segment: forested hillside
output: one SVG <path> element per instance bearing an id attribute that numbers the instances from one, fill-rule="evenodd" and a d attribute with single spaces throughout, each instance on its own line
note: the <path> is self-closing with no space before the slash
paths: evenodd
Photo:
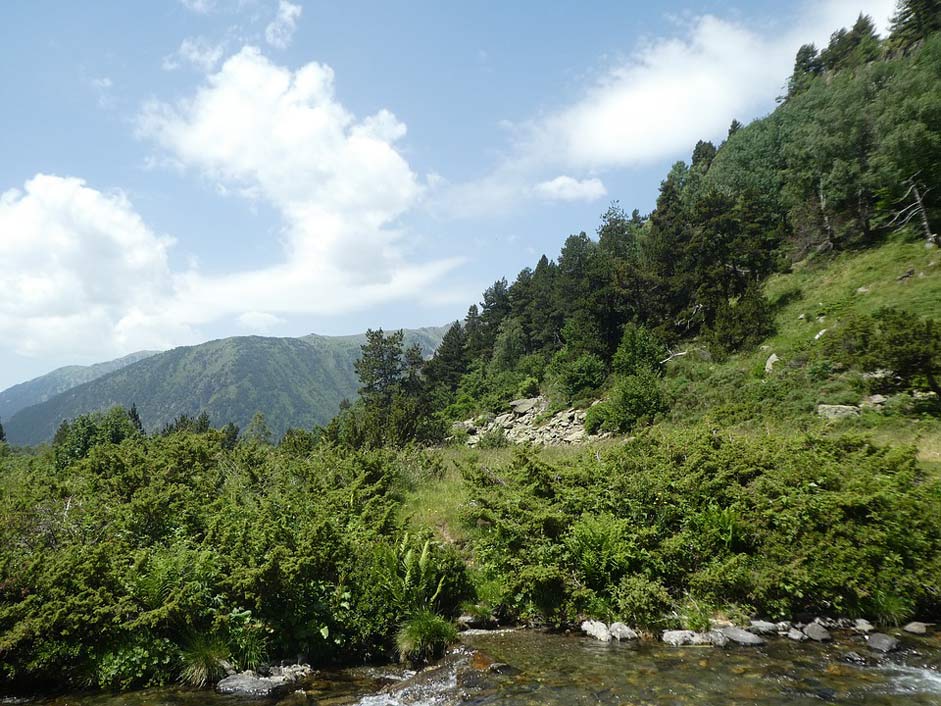
<path id="1" fill-rule="evenodd" d="M 607 400 L 589 415 L 589 427 L 624 433 L 640 421 L 668 413 L 674 400 L 660 380 L 672 362 L 683 356 L 716 361 L 752 351 L 775 331 L 777 314 L 801 293 L 768 290 L 769 277 L 800 270 L 811 283 L 814 271 L 837 258 L 897 242 L 937 249 L 941 214 L 941 37 L 933 33 L 939 20 L 933 4 L 912 3 L 897 15 L 892 35 L 881 41 L 869 17 L 860 16 L 852 28 L 837 31 L 824 49 L 802 46 L 778 109 L 746 126 L 734 120 L 723 143 L 698 142 L 688 162 L 677 162 L 662 181 L 655 210 L 647 216 L 615 204 L 603 215 L 594 237 L 583 232 L 569 237 L 555 260 L 545 256 L 510 281 L 498 279 L 448 334 L 433 359 L 423 369 L 423 384 L 408 403 L 438 423 L 414 426 L 439 439 L 451 421 L 502 409 L 508 400 L 542 392 L 558 405 L 585 404 L 600 396 Z M 941 309 L 926 302 L 914 308 L 902 297 L 853 319 L 834 317 L 839 311 L 808 311 L 814 320 L 829 314 L 826 344 L 802 352 L 800 367 L 830 366 L 832 370 L 890 368 L 897 376 L 883 382 L 886 389 L 938 392 L 938 330 L 931 320 Z M 355 445 L 367 437 L 356 407 L 333 423 L 332 437 Z M 917 277 L 937 276 L 930 256 Z"/>
<path id="2" fill-rule="evenodd" d="M 7 419 L 20 410 L 45 401 L 67 390 L 154 355 L 157 351 L 139 351 L 111 361 L 85 366 L 76 365 L 63 367 L 29 381 L 15 385 L 0 392 L 0 420 Z"/>
<path id="3" fill-rule="evenodd" d="M 312 335 L 302 338 L 237 337 L 208 342 L 197 346 L 182 347 L 158 354 L 71 389 L 25 409 L 3 421 L 8 440 L 15 444 L 36 444 L 51 440 L 61 421 L 117 405 L 127 407 L 136 406 L 146 431 L 158 431 L 181 415 L 193 417 L 205 412 L 217 427 L 231 422 L 244 429 L 257 411 L 263 413 L 272 432 L 279 437 L 290 427 L 310 428 L 327 422 L 339 410 L 341 401 L 356 397 L 357 383 L 354 368 L 365 335 L 334 337 Z M 419 345 L 423 355 L 430 355 L 440 339 L 441 329 L 427 328 L 407 332 L 409 342 Z"/>

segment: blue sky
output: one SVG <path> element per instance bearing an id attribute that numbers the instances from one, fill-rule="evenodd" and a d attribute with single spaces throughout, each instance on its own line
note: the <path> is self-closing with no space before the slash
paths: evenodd
<path id="1" fill-rule="evenodd" d="M 0 7 L 0 106 L 0 389 L 65 364 L 101 361 L 144 348 L 165 348 L 230 335 L 344 334 L 380 326 L 386 329 L 440 324 L 461 317 L 486 285 L 556 253 L 567 234 L 593 231 L 611 200 L 647 213 L 670 163 L 687 157 L 698 138 L 720 141 L 733 117 L 744 122 L 772 111 L 800 43 L 818 42 L 865 11 L 885 28 L 894 0 L 820 0 L 816 2 L 315 2 L 304 0 L 192 0 L 76 3 L 9 0 Z"/>

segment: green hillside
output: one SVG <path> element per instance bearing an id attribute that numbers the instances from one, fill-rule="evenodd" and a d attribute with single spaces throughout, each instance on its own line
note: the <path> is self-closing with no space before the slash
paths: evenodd
<path id="1" fill-rule="evenodd" d="M 330 337 L 313 335 L 302 338 L 233 337 L 160 353 L 20 410 L 3 423 L 9 440 L 13 444 L 32 445 L 50 440 L 63 420 L 116 405 L 136 405 L 147 430 L 158 430 L 181 414 L 196 415 L 205 410 L 215 426 L 233 422 L 244 428 L 256 412 L 263 412 L 272 431 L 278 436 L 291 426 L 307 428 L 327 422 L 336 413 L 342 400 L 355 397 L 359 385 L 352 365 L 358 357 L 363 336 Z M 426 355 L 432 352 L 445 329 L 425 328 L 407 333 L 406 339 L 421 346 Z"/>
<path id="2" fill-rule="evenodd" d="M 31 380 L 15 385 L 0 392 L 0 420 L 9 418 L 22 409 L 45 401 L 76 386 L 89 382 L 109 373 L 154 355 L 158 351 L 139 351 L 111 361 L 85 366 L 76 365 L 63 367 Z"/>

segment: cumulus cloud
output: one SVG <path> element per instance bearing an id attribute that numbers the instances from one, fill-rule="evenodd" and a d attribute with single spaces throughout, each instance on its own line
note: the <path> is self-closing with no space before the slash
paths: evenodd
<path id="1" fill-rule="evenodd" d="M 76 353 L 124 350 L 130 342 L 135 347 L 162 347 L 172 338 L 186 336 L 185 325 L 163 321 L 157 326 L 150 325 L 160 318 L 159 304 L 173 294 L 174 282 L 166 257 L 173 240 L 155 234 L 142 220 L 122 192 L 103 193 L 89 187 L 80 179 L 41 174 L 27 181 L 23 189 L 11 189 L 0 195 L 0 292 L 0 339 L 17 352 L 27 355 L 65 349 Z"/>
<path id="2" fill-rule="evenodd" d="M 541 197 L 548 200 L 573 201 L 593 201 L 603 197 L 608 193 L 601 180 L 597 178 L 592 178 L 581 180 L 565 175 L 561 175 L 551 180 L 541 182 L 534 187 L 535 193 Z"/>
<path id="3" fill-rule="evenodd" d="M 290 45 L 303 9 L 301 5 L 292 3 L 287 0 L 279 0 L 277 13 L 273 21 L 268 24 L 265 30 L 265 38 L 269 45 L 281 49 L 285 49 Z"/>
<path id="4" fill-rule="evenodd" d="M 203 37 L 184 38 L 177 50 L 172 54 L 164 58 L 162 64 L 163 68 L 168 71 L 178 69 L 185 63 L 189 64 L 207 72 L 214 70 L 224 55 L 225 43 L 214 43 Z"/>
<path id="5" fill-rule="evenodd" d="M 287 322 L 283 319 L 270 313 L 254 311 L 249 311 L 238 316 L 237 320 L 240 327 L 248 331 L 259 333 L 267 333 L 278 326 Z"/>
<path id="6" fill-rule="evenodd" d="M 552 171 L 599 172 L 645 165 L 666 159 L 686 157 L 698 139 L 722 139 L 732 119 L 750 120 L 768 110 L 771 99 L 782 93 L 799 45 L 813 41 L 819 46 L 825 45 L 832 31 L 852 24 L 860 11 L 871 15 L 884 31 L 896 0 L 826 0 L 802 5 L 788 26 L 759 29 L 709 14 L 687 21 L 674 36 L 650 39 L 588 83 L 577 99 L 513 128 L 514 141 L 503 160 L 482 179 L 443 190 L 448 212 L 468 215 L 513 204 L 526 193 L 542 194 L 540 189 L 532 190 L 529 185 Z"/>

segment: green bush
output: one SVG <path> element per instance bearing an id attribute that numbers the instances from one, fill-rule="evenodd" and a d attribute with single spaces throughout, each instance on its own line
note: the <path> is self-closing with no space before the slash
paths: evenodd
<path id="1" fill-rule="evenodd" d="M 662 367 L 661 361 L 665 358 L 667 353 L 665 345 L 652 333 L 645 327 L 630 323 L 625 326 L 619 346 L 612 359 L 612 371 L 617 374 L 623 376 L 633 375 L 645 370 L 661 371 Z"/>
<path id="2" fill-rule="evenodd" d="M 598 389 L 604 382 L 606 375 L 606 370 L 604 362 L 594 354 L 586 353 L 572 359 L 568 359 L 564 351 L 557 356 L 552 365 L 553 374 L 559 386 L 560 391 L 566 400 L 572 400 L 584 394 Z"/>
<path id="3" fill-rule="evenodd" d="M 504 430 L 499 428 L 488 431 L 481 436 L 478 447 L 482 449 L 489 449 L 504 448 L 510 445 Z"/>
<path id="4" fill-rule="evenodd" d="M 642 369 L 636 374 L 627 376 L 616 380 L 606 400 L 590 409 L 586 415 L 586 428 L 591 434 L 600 430 L 615 432 L 627 432 L 639 423 L 652 421 L 656 415 L 667 411 L 668 406 L 661 379 L 649 369 Z"/>
<path id="5" fill-rule="evenodd" d="M 664 617 L 672 607 L 672 600 L 664 585 L 641 575 L 629 575 L 623 577 L 613 593 L 615 612 L 620 619 L 628 624 L 639 628 L 654 630 L 664 625 Z"/>
<path id="6" fill-rule="evenodd" d="M 421 610 L 405 621 L 397 634 L 396 645 L 401 661 L 410 663 L 416 666 L 442 658 L 449 645 L 457 640 L 457 630 L 451 622 L 429 610 Z"/>

